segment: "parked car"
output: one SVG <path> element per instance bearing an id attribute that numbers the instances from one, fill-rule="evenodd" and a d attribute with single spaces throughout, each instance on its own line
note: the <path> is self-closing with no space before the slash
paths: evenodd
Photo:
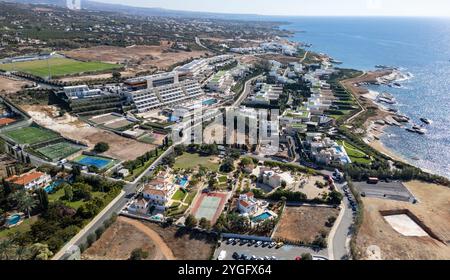
<path id="1" fill-rule="evenodd" d="M 262 245 L 262 241 L 257 241 L 255 245 L 257 247 L 261 246 Z"/>
<path id="2" fill-rule="evenodd" d="M 238 260 L 240 257 L 240 255 L 236 252 L 235 251 L 232 255 L 232 258 L 236 260 Z"/>
<path id="3" fill-rule="evenodd" d="M 272 248 L 276 246 L 277 244 L 275 242 L 271 242 L 269 246 L 269 248 Z"/>
<path id="4" fill-rule="evenodd" d="M 273 257 L 272 255 L 271 260 L 277 260 L 277 259 L 274 255 Z"/>
<path id="5" fill-rule="evenodd" d="M 267 260 L 271 260 L 271 257 L 267 256 L 265 256 L 264 259 Z"/>
<path id="6" fill-rule="evenodd" d="M 251 260 L 257 260 L 258 258 L 254 255 L 252 255 L 250 259 Z"/>
<path id="7" fill-rule="evenodd" d="M 235 239 L 231 238 L 227 240 L 227 244 L 230 244 L 234 242 L 234 240 Z"/>
<path id="8" fill-rule="evenodd" d="M 277 249 L 282 247 L 283 245 L 284 247 L 284 243 L 283 242 L 279 242 L 279 244 L 278 242 L 276 247 Z"/>
<path id="9" fill-rule="evenodd" d="M 247 260 L 248 258 L 248 256 L 244 254 L 241 254 L 240 259 L 243 260 Z"/>

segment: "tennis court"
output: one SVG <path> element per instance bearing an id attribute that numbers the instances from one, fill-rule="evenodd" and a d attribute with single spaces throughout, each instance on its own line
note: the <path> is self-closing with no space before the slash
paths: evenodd
<path id="1" fill-rule="evenodd" d="M 94 166 L 98 168 L 99 169 L 104 169 L 112 164 L 113 161 L 110 159 L 96 156 L 92 156 L 82 155 L 78 157 L 73 161 L 86 166 Z"/>
<path id="2" fill-rule="evenodd" d="M 39 152 L 52 160 L 60 159 L 65 158 L 81 150 L 80 148 L 67 142 L 60 142 L 55 144 L 46 146 L 38 149 L 36 150 Z"/>
<path id="3" fill-rule="evenodd" d="M 222 211 L 226 200 L 226 194 L 218 193 L 212 193 L 208 194 L 201 194 L 194 207 L 192 211 L 196 219 L 206 218 L 207 220 L 211 221 L 211 224 L 214 224 Z"/>

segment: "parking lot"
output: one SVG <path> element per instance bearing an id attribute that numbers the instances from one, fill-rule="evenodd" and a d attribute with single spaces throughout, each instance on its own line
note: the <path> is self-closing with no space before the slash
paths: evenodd
<path id="1" fill-rule="evenodd" d="M 404 186 L 402 182 L 398 181 L 387 182 L 381 181 L 376 184 L 370 184 L 366 182 L 353 182 L 356 188 L 362 196 L 379 198 L 383 198 L 387 199 L 410 202 L 414 201 L 414 197 L 412 193 L 410 193 L 408 189 Z"/>
<path id="2" fill-rule="evenodd" d="M 227 240 L 224 240 L 216 251 L 215 250 L 214 259 L 217 259 L 221 251 L 226 251 L 226 255 L 224 260 L 233 260 L 233 253 L 236 252 L 240 257 L 243 253 L 249 259 L 253 256 L 258 259 L 267 257 L 273 260 L 294 260 L 298 257 L 305 253 L 310 253 L 314 257 L 322 259 L 327 259 L 328 253 L 327 249 L 318 250 L 314 250 L 310 247 L 297 246 L 289 245 L 284 245 L 280 248 L 265 246 L 256 246 L 256 244 L 250 245 L 250 247 L 248 243 L 242 245 L 240 242 L 232 243 L 228 243 Z"/>

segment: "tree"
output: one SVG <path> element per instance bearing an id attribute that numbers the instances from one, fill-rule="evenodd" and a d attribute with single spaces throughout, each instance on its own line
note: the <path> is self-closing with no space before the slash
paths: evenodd
<path id="1" fill-rule="evenodd" d="M 79 176 L 81 175 L 81 170 L 80 166 L 76 165 L 74 165 L 73 167 L 72 165 L 72 170 L 71 174 L 73 175 L 74 179 Z"/>
<path id="2" fill-rule="evenodd" d="M 48 198 L 48 194 L 47 193 L 44 189 L 41 188 L 36 191 L 36 193 L 39 201 L 39 205 L 42 210 L 45 211 L 48 209 L 49 202 Z"/>
<path id="3" fill-rule="evenodd" d="M 105 142 L 101 142 L 97 143 L 94 147 L 94 151 L 97 153 L 103 153 L 107 151 L 108 149 L 109 151 L 109 144 Z"/>
<path id="4" fill-rule="evenodd" d="M 12 255 L 13 255 L 12 250 L 14 247 L 14 245 L 12 241 L 8 239 L 2 239 L 4 240 L 0 240 L 0 259 L 3 260 L 7 260 L 11 259 Z"/>
<path id="5" fill-rule="evenodd" d="M 301 260 L 311 260 L 313 259 L 311 254 L 309 253 L 302 253 L 301 256 Z"/>
<path id="6" fill-rule="evenodd" d="M 281 188 L 286 188 L 287 184 L 288 183 L 284 180 L 282 180 L 281 183 Z"/>
<path id="7" fill-rule="evenodd" d="M 232 158 L 228 158 L 224 160 L 220 167 L 220 171 L 225 173 L 229 173 L 233 171 L 234 169 L 234 162 Z"/>
<path id="8" fill-rule="evenodd" d="M 340 204 L 343 198 L 343 195 L 339 192 L 335 190 L 334 190 L 330 192 L 328 196 L 328 203 L 337 205 Z"/>
<path id="9" fill-rule="evenodd" d="M 147 258 L 149 254 L 148 252 L 143 250 L 140 248 L 135 248 L 131 253 L 129 260 L 142 260 Z"/>
<path id="10" fill-rule="evenodd" d="M 198 223 L 196 218 L 191 214 L 189 215 L 188 215 L 185 221 L 185 226 L 190 229 L 191 229 L 197 226 L 197 222 Z"/>
<path id="11" fill-rule="evenodd" d="M 11 199 L 17 204 L 17 208 L 21 211 L 25 211 L 30 219 L 31 215 L 31 210 L 38 204 L 36 200 L 27 192 L 23 190 L 22 191 L 18 191 L 14 193 L 11 195 Z"/>
<path id="12" fill-rule="evenodd" d="M 53 255 L 53 252 L 49 249 L 47 244 L 36 243 L 32 245 L 31 245 L 29 249 L 31 255 L 30 258 L 34 260 L 46 260 L 50 259 Z"/>
<path id="13" fill-rule="evenodd" d="M 119 81 L 121 77 L 121 73 L 118 71 L 114 71 L 113 70 L 112 75 L 113 80 L 118 81 Z"/>
<path id="14" fill-rule="evenodd" d="M 64 188 L 64 199 L 68 201 L 72 201 L 73 199 L 73 189 L 71 185 L 67 184 Z"/>
<path id="15" fill-rule="evenodd" d="M 210 230 L 211 229 L 211 225 L 210 221 L 203 217 L 202 217 L 199 222 L 199 226 L 202 228 L 206 230 Z"/>

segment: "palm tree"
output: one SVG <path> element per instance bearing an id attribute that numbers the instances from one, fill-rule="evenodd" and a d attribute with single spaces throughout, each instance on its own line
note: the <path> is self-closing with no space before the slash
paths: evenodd
<path id="1" fill-rule="evenodd" d="M 0 241 L 0 259 L 3 260 L 9 260 L 11 256 L 12 255 L 10 255 L 14 246 L 13 242 L 12 241 L 8 239 L 3 239 L 5 240 Z"/>
<path id="2" fill-rule="evenodd" d="M 28 192 L 24 191 L 19 191 L 12 194 L 11 197 L 17 204 L 18 209 L 21 211 L 26 211 L 29 219 L 31 217 L 30 213 L 32 208 L 36 206 L 37 202 Z"/>

